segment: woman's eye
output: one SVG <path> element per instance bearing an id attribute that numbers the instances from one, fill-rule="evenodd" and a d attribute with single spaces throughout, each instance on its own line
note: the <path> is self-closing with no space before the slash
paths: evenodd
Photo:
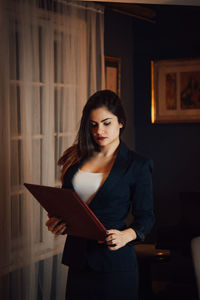
<path id="1" fill-rule="evenodd" d="M 90 122 L 90 126 L 93 128 L 97 126 L 97 124 L 91 123 Z"/>
<path id="2" fill-rule="evenodd" d="M 109 126 L 111 123 L 112 122 L 108 122 L 104 123 L 105 126 Z"/>

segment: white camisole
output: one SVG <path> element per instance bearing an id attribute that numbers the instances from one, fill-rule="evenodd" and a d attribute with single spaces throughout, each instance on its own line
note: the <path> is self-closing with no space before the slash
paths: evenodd
<path id="1" fill-rule="evenodd" d="M 79 169 L 75 174 L 72 180 L 72 184 L 76 192 L 82 199 L 82 200 L 88 204 L 89 204 L 95 195 L 101 185 L 102 181 L 103 181 L 104 173 L 96 173 L 86 172 Z"/>

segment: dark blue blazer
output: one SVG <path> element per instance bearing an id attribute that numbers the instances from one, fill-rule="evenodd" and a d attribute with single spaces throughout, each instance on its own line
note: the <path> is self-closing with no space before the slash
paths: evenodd
<path id="1" fill-rule="evenodd" d="M 125 220 L 127 217 L 132 203 L 132 213 L 134 218 L 132 223 L 128 226 L 134 229 L 137 234 L 137 240 L 129 243 L 125 246 L 117 250 L 110 251 L 105 243 L 99 244 L 97 241 L 89 240 L 68 235 L 63 253 L 62 262 L 71 267 L 81 269 L 87 264 L 93 269 L 106 272 L 115 271 L 128 271 L 136 269 L 136 258 L 133 244 L 139 241 L 143 241 L 145 237 L 150 231 L 154 222 L 152 187 L 152 161 L 145 158 L 128 149 L 128 147 L 121 141 L 116 159 L 108 177 L 96 194 L 89 206 L 94 213 L 104 225 L 108 229 L 115 229 L 122 230 L 126 228 Z M 64 177 L 63 188 L 73 188 L 72 183 L 72 179 L 74 175 L 84 162 L 84 159 L 79 163 L 75 164 L 69 168 Z"/>

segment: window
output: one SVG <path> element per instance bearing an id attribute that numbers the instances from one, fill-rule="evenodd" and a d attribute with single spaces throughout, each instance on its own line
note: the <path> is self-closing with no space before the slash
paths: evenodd
<path id="1" fill-rule="evenodd" d="M 38 184 L 60 186 L 60 171 L 57 165 L 57 161 L 65 149 L 71 145 L 74 140 L 82 107 L 78 101 L 79 94 L 81 89 L 78 76 L 73 74 L 80 74 L 82 62 L 87 60 L 83 50 L 83 45 L 86 39 L 86 25 L 83 20 L 77 19 L 73 30 L 74 36 L 72 37 L 65 20 L 61 16 L 61 22 L 58 22 L 56 14 L 46 13 L 37 10 L 38 14 L 34 18 L 38 20 L 27 24 L 25 29 L 22 18 L 10 17 L 9 29 L 10 33 L 9 45 L 10 71 L 10 106 L 10 156 L 11 160 L 10 169 L 10 178 L 11 190 L 10 199 L 11 207 L 10 224 L 12 247 L 13 251 L 19 251 L 27 243 L 26 230 L 27 218 L 36 221 L 31 224 L 34 234 L 33 238 L 35 247 L 34 254 L 36 260 L 50 256 L 61 251 L 64 237 L 53 237 L 46 229 L 44 225 L 47 218 L 46 213 L 25 189 L 23 185 L 24 181 Z M 73 50 L 78 49 L 82 51 L 82 55 L 76 55 L 76 61 L 72 63 L 67 51 L 69 47 Z"/>

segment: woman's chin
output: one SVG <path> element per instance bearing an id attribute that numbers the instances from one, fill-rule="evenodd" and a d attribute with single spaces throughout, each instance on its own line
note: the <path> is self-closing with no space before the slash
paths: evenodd
<path id="1" fill-rule="evenodd" d="M 108 140 L 106 139 L 102 140 L 96 140 L 96 143 L 100 146 L 106 146 L 108 144 Z"/>

